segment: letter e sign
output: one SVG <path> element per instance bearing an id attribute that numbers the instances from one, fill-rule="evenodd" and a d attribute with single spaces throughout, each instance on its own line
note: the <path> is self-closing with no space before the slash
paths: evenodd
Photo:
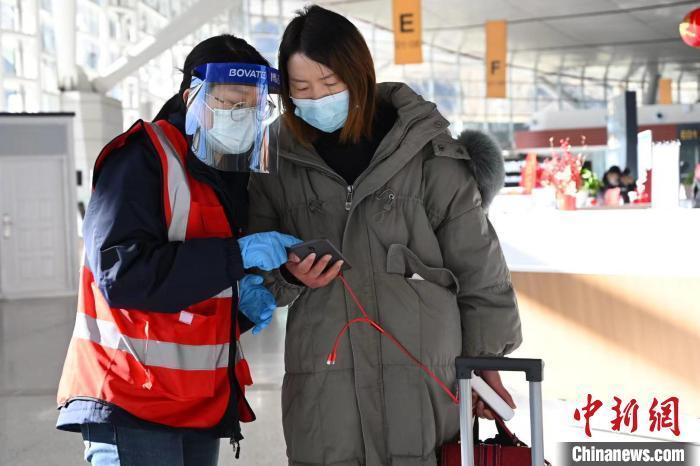
<path id="1" fill-rule="evenodd" d="M 420 0 L 393 0 L 393 20 L 395 60 L 395 64 L 407 64 L 422 63 L 422 29 L 421 4 Z"/>

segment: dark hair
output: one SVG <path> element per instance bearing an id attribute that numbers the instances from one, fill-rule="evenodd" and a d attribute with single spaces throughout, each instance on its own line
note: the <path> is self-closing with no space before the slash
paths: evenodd
<path id="1" fill-rule="evenodd" d="M 187 56 L 182 69 L 183 77 L 178 93 L 168 100 L 153 120 L 167 119 L 169 114 L 187 111 L 183 98 L 184 92 L 190 88 L 193 70 L 198 66 L 208 63 L 216 63 L 239 62 L 264 65 L 269 66 L 269 62 L 252 46 L 242 39 L 229 34 L 225 34 L 205 39 L 194 47 Z"/>
<path id="2" fill-rule="evenodd" d="M 289 23 L 282 37 L 279 52 L 279 67 L 281 78 L 281 98 L 284 110 L 283 119 L 299 141 L 307 145 L 316 137 L 316 130 L 294 115 L 295 107 L 290 96 L 288 61 L 294 53 L 301 53 L 332 70 L 348 87 L 350 97 L 348 117 L 340 135 L 341 142 L 358 142 L 361 136 L 370 137 L 373 117 L 375 112 L 376 82 L 373 60 L 368 47 L 360 32 L 351 22 L 341 15 L 316 5 L 311 5 L 297 12 L 297 16 Z"/>

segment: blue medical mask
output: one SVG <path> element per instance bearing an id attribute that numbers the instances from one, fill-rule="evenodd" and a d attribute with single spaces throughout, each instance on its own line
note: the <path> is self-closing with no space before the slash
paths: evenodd
<path id="1" fill-rule="evenodd" d="M 333 132 L 344 126 L 348 115 L 349 105 L 349 91 L 345 90 L 335 94 L 329 95 L 319 99 L 296 99 L 292 97 L 292 100 L 296 107 L 294 113 L 312 126 L 327 133 Z"/>

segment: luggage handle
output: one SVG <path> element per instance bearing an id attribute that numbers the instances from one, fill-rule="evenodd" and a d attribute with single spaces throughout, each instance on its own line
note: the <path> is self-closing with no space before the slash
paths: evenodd
<path id="1" fill-rule="evenodd" d="M 541 383 L 543 379 L 543 368 L 544 364 L 541 359 L 496 357 L 492 356 L 483 356 L 481 357 L 457 357 L 456 362 L 456 371 L 459 382 L 460 416 L 461 465 L 466 466 L 474 466 L 474 440 L 471 429 L 469 429 L 472 419 L 471 379 L 473 370 L 525 371 L 526 379 L 529 383 L 530 416 L 531 438 L 531 466 L 544 466 Z"/>
<path id="2" fill-rule="evenodd" d="M 527 381 L 532 382 L 541 382 L 543 379 L 543 368 L 544 364 L 541 359 L 521 358 L 513 358 L 490 356 L 484 356 L 480 357 L 459 357 L 456 359 L 457 379 L 470 378 L 472 370 L 489 370 L 525 372 Z"/>

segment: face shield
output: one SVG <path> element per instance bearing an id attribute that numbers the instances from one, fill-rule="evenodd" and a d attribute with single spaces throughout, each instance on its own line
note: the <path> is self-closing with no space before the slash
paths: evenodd
<path id="1" fill-rule="evenodd" d="M 191 138 L 191 149 L 198 159 L 210 166 L 222 171 L 277 173 L 277 153 L 273 153 L 269 143 L 272 124 L 278 116 L 278 107 L 273 100 L 272 94 L 279 94 L 279 72 L 267 66 L 243 63 L 211 63 L 195 68 L 187 104 L 186 132 Z"/>

